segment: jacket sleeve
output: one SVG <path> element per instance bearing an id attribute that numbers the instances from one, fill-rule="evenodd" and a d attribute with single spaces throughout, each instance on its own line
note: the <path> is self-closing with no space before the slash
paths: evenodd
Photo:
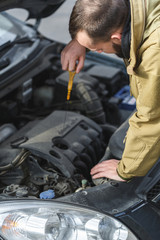
<path id="1" fill-rule="evenodd" d="M 124 179 L 129 179 L 135 176 L 144 176 L 156 162 L 160 156 L 160 45 L 159 41 L 160 37 L 160 32 L 156 31 L 150 39 L 146 41 L 142 48 L 142 52 L 139 66 L 132 77 L 130 83 L 133 94 L 136 98 L 136 104 L 137 110 L 129 120 L 129 128 L 126 136 L 125 147 L 122 158 L 118 166 L 117 171 L 120 177 Z"/>

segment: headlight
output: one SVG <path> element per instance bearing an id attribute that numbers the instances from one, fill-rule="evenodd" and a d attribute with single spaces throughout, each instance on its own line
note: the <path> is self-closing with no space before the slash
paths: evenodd
<path id="1" fill-rule="evenodd" d="M 127 227 L 117 220 L 111 217 L 101 213 L 85 208 L 74 205 L 52 201 L 18 200 L 14 201 L 8 201 L 0 202 L 0 235 L 8 240 L 138 240 L 131 232 Z"/>

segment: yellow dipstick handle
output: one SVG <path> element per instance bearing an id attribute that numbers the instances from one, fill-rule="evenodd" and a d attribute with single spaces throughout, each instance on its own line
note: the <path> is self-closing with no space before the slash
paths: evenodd
<path id="1" fill-rule="evenodd" d="M 70 100 L 70 97 L 73 84 L 74 77 L 76 73 L 75 71 L 67 71 L 69 72 L 69 76 L 68 89 L 67 96 L 67 100 Z"/>

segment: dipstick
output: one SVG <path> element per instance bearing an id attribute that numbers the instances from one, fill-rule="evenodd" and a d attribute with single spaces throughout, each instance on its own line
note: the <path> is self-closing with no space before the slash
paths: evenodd
<path id="1" fill-rule="evenodd" d="M 70 100 L 70 97 L 72 89 L 74 77 L 76 73 L 76 71 L 68 71 L 69 73 L 69 79 L 68 86 L 67 97 L 67 101 Z"/>

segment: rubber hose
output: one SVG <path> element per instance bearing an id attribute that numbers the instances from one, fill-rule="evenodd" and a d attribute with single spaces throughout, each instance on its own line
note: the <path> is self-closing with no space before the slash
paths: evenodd
<path id="1" fill-rule="evenodd" d="M 90 118 L 96 122 L 100 124 L 105 124 L 106 122 L 105 113 L 102 106 L 101 102 L 97 94 L 91 87 L 87 85 L 82 82 L 81 82 L 77 84 L 76 89 L 77 96 L 80 100 L 83 106 L 84 106 L 84 110 L 86 111 L 86 115 Z"/>

